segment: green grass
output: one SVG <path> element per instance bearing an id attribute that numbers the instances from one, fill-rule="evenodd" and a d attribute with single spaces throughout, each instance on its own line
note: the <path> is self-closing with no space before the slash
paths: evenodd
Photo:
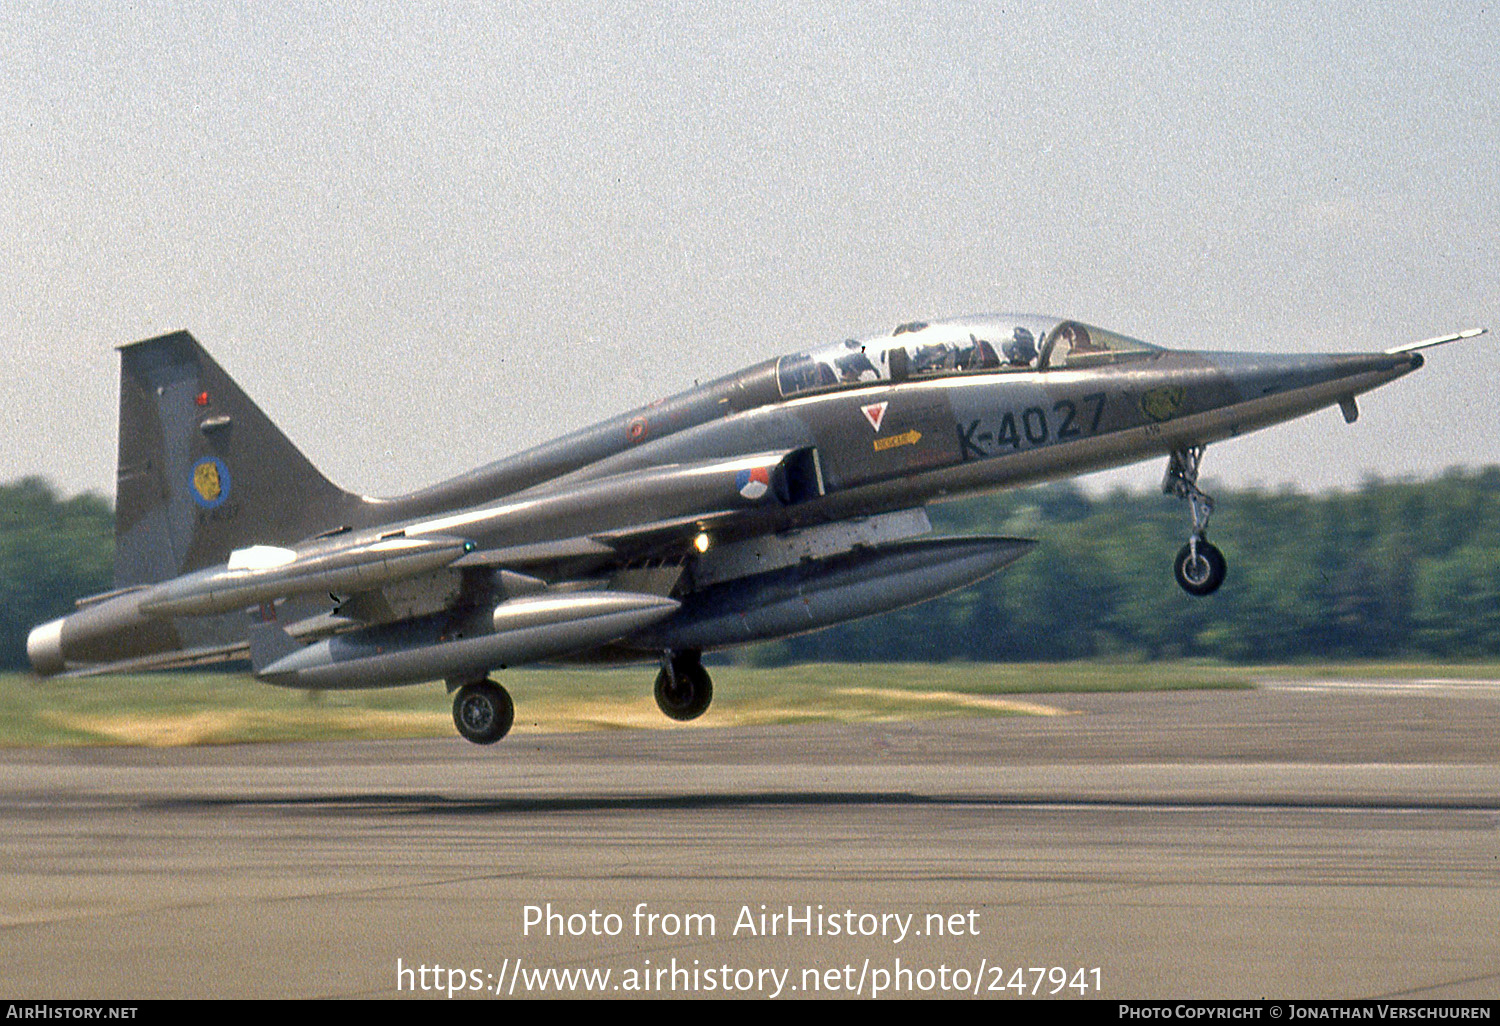
<path id="1" fill-rule="evenodd" d="M 117 744 L 166 745 L 276 741 L 453 736 L 450 701 L 440 683 L 382 690 L 308 693 L 266 686 L 242 674 L 192 673 L 40 680 L 28 674 L 0 674 L 0 746 Z M 1044 696 L 1082 692 L 1251 687 L 1251 675 L 1243 670 L 1184 663 L 1154 665 L 1089 663 L 1000 665 L 952 663 L 946 664 L 813 664 L 779 668 L 713 667 L 716 700 L 697 726 L 879 721 L 946 716 L 1045 715 L 1065 711 L 1065 703 Z M 652 696 L 653 666 L 607 670 L 543 669 L 508 670 L 495 676 L 515 696 L 517 732 L 679 727 L 657 712 Z M 1438 674 L 1431 666 L 1415 676 Z"/>

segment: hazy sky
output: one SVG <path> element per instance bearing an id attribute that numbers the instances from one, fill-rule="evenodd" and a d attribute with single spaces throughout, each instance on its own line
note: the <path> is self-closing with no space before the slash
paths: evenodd
<path id="1" fill-rule="evenodd" d="M 0 0 L 0 340 L 10 361 L 0 385 L 0 481 L 41 472 L 67 488 L 113 492 L 118 343 L 188 327 L 318 465 L 343 486 L 380 495 L 411 489 L 765 357 L 922 318 L 997 310 L 1073 316 L 1166 346 L 1291 351 L 1380 349 L 1463 327 L 1500 325 L 1500 15 L 1485 4 L 627 4 L 19 4 Z M 1368 472 L 1391 476 L 1500 461 L 1496 412 L 1500 343 L 1494 336 L 1433 352 L 1424 371 L 1367 397 L 1352 428 L 1334 411 L 1210 449 L 1205 474 L 1227 484 L 1355 485 Z M 1154 486 L 1163 470 L 1156 460 L 1109 479 Z"/>

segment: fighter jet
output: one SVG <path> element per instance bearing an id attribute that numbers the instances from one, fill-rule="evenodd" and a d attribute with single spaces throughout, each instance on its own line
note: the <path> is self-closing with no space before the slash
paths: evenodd
<path id="1" fill-rule="evenodd" d="M 367 688 L 445 680 L 461 736 L 484 745 L 504 737 L 514 720 L 512 698 L 489 675 L 528 662 L 659 662 L 654 696 L 667 717 L 691 721 L 708 708 L 713 690 L 701 653 L 792 635 L 907 606 L 978 582 L 1024 555 L 1033 540 L 992 536 L 931 537 L 926 503 L 1166 457 L 1165 492 L 1187 501 L 1191 528 L 1173 564 L 1177 583 L 1192 595 L 1211 595 L 1225 579 L 1225 557 L 1206 537 L 1214 503 L 1197 485 L 1205 445 L 1336 405 L 1354 422 L 1357 396 L 1423 366 L 1422 350 L 1483 333 L 1479 328 L 1367 355 L 1283 355 L 1174 351 L 1076 321 L 1035 315 L 988 315 L 901 324 L 891 332 L 774 358 L 406 496 L 374 499 L 340 489 L 322 475 L 186 331 L 121 346 L 115 590 L 78 600 L 76 611 L 31 631 L 27 655 L 38 674 L 124 672 L 247 659 L 258 680 L 302 689 Z"/>

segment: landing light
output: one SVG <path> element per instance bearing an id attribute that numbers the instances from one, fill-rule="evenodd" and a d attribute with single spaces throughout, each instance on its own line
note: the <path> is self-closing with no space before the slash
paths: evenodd
<path id="1" fill-rule="evenodd" d="M 710 548 L 710 540 L 708 534 L 701 532 L 693 539 L 693 547 L 700 553 L 704 553 Z"/>

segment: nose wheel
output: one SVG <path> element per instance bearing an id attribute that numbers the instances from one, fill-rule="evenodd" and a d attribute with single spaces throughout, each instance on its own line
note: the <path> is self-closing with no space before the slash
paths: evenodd
<path id="1" fill-rule="evenodd" d="M 1174 563 L 1174 574 L 1179 585 L 1188 593 L 1197 596 L 1203 596 L 1213 593 L 1222 583 L 1226 570 L 1226 559 L 1216 547 L 1201 538 L 1195 542 L 1191 541 L 1180 550 Z"/>
<path id="2" fill-rule="evenodd" d="M 1207 541 L 1206 531 L 1214 506 L 1212 498 L 1198 488 L 1197 481 L 1204 447 L 1172 451 L 1163 485 L 1163 492 L 1186 500 L 1189 504 L 1192 520 L 1192 528 L 1188 543 L 1179 552 L 1174 563 L 1174 575 L 1179 585 L 1188 593 L 1195 596 L 1206 596 L 1216 591 L 1222 583 L 1226 572 L 1226 561 L 1219 549 Z"/>
<path id="3" fill-rule="evenodd" d="M 483 745 L 495 743 L 506 735 L 513 724 L 514 705 L 507 691 L 489 679 L 463 685 L 455 694 L 453 704 L 453 720 L 460 734 L 468 741 Z"/>
<path id="4" fill-rule="evenodd" d="M 712 700 L 712 683 L 709 675 L 701 663 L 701 653 L 697 650 L 687 650 L 679 653 L 666 652 L 662 653 L 662 668 L 655 681 L 655 699 L 661 711 L 673 720 L 686 721 L 697 718 L 705 712 Z"/>

